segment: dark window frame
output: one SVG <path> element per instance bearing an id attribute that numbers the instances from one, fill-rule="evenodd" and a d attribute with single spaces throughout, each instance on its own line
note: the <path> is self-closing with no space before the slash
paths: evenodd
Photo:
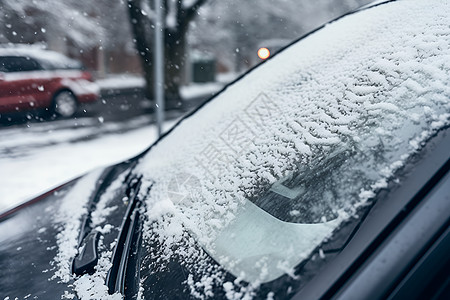
<path id="1" fill-rule="evenodd" d="M 6 56 L 0 56 L 0 72 L 11 73 L 38 71 L 45 70 L 38 61 L 30 57 L 24 56 L 4 55 Z"/>

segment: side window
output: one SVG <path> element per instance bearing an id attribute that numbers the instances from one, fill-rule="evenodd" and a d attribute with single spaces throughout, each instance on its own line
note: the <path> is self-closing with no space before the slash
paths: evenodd
<path id="1" fill-rule="evenodd" d="M 32 59 L 28 57 L 27 57 L 26 57 L 4 56 L 6 57 L 0 57 L 0 71 L 5 72 L 19 72 L 30 71 L 41 70 L 42 68 L 39 63 Z"/>
<path id="2" fill-rule="evenodd" d="M 8 59 L 5 57 L 0 57 L 0 72 L 10 72 L 9 70 L 9 66 Z"/>

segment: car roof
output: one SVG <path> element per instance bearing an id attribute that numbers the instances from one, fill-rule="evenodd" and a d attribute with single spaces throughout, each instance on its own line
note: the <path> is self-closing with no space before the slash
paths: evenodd
<path id="1" fill-rule="evenodd" d="M 13 44 L 9 44 L 7 45 L 3 45 L 3 47 L 0 47 L 0 55 L 5 56 L 29 56 L 34 58 L 39 57 L 45 57 L 49 55 L 49 54 L 53 54 L 58 53 L 54 51 L 48 50 L 39 45 L 29 45 Z"/>
<path id="2" fill-rule="evenodd" d="M 0 47 L 0 56 L 26 57 L 27 57 L 52 65 L 80 67 L 81 66 L 80 62 L 74 59 L 68 57 L 61 53 L 54 51 L 45 49 L 40 45 L 16 45 L 8 45 L 4 47 Z"/>

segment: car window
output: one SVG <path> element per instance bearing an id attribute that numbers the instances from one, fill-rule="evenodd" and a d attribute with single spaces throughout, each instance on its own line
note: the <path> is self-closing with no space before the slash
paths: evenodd
<path id="1" fill-rule="evenodd" d="M 387 187 L 389 182 L 402 181 L 394 175 L 422 146 L 427 139 L 450 122 L 449 43 L 442 41 L 445 8 L 412 1 L 390 3 L 346 17 L 305 38 L 273 57 L 232 85 L 192 116 L 186 119 L 147 153 L 138 166 L 144 182 L 142 190 L 147 206 L 147 218 L 143 238 L 151 245 L 160 244 L 158 264 L 150 267 L 157 269 L 167 267 L 169 258 L 177 257 L 198 274 L 187 279 L 188 286 L 195 291 L 204 288 L 203 293 L 215 282 L 222 280 L 224 270 L 232 274 L 237 280 L 223 285 L 227 292 L 242 291 L 239 282 L 244 281 L 255 287 L 284 275 L 296 278 L 294 269 L 339 228 L 344 221 L 357 216 L 358 209 L 375 199 L 378 191 Z M 205 264 L 204 251 L 220 264 L 218 269 Z M 195 250 L 196 244 L 201 245 L 202 251 Z M 437 44 L 431 49 L 425 45 Z"/>
<path id="2" fill-rule="evenodd" d="M 11 56 L 2 56 L 4 57 L 0 57 L 0 71 L 3 72 L 17 72 L 32 71 L 41 70 L 42 68 L 40 64 L 35 60 L 29 57 Z"/>

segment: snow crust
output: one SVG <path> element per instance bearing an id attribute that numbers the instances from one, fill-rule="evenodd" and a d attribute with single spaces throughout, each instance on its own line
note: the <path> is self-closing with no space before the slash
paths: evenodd
<path id="1" fill-rule="evenodd" d="M 331 178 L 333 185 L 346 187 L 336 190 L 337 197 L 325 190 L 320 200 L 331 207 L 335 216 L 330 231 L 319 233 L 329 221 L 325 216 L 316 228 L 308 228 L 308 234 L 323 239 L 344 220 L 354 215 L 358 207 L 368 202 L 391 178 L 437 129 L 450 125 L 450 53 L 449 4 L 441 1 L 411 1 L 390 3 L 346 17 L 329 25 L 273 58 L 232 86 L 192 117 L 187 119 L 166 138 L 157 144 L 141 161 L 137 171 L 144 175 L 143 189 L 154 183 L 146 202 L 148 210 L 144 238 L 159 243 L 161 259 L 149 268 L 165 268 L 166 258 L 178 256 L 186 266 L 202 274 L 201 279 L 190 275 L 186 282 L 193 296 L 199 298 L 212 298 L 212 285 L 221 286 L 229 299 L 251 298 L 255 289 L 264 281 L 277 276 L 279 271 L 296 278 L 293 268 L 321 242 L 304 237 L 301 255 L 295 262 L 281 257 L 291 257 L 300 236 L 296 229 L 298 224 L 275 220 L 274 228 L 283 224 L 286 236 L 294 235 L 277 248 L 270 245 L 270 232 L 256 242 L 232 228 L 238 225 L 243 210 L 282 179 L 295 173 L 314 176 L 314 170 L 321 170 L 342 157 L 339 169 L 343 174 L 334 174 Z M 247 241 L 249 247 L 275 250 L 246 267 L 246 255 L 228 250 Z M 205 265 L 204 255 L 193 247 L 199 242 L 210 256 L 223 262 L 223 267 L 238 278 L 233 282 L 223 282 L 223 270 Z M 259 219 L 245 218 L 246 222 L 257 225 Z M 293 217 L 299 213 L 292 210 Z"/>

